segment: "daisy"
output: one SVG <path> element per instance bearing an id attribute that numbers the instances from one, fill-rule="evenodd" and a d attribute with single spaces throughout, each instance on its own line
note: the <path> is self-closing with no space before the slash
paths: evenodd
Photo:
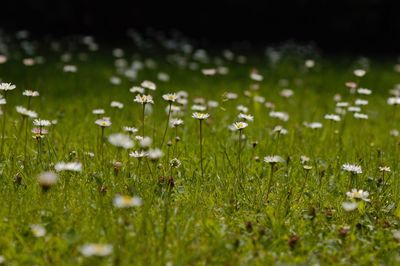
<path id="1" fill-rule="evenodd" d="M 261 81 L 263 80 L 263 76 L 255 72 L 253 72 L 250 74 L 250 78 L 255 81 Z"/>
<path id="2" fill-rule="evenodd" d="M 80 247 L 80 251 L 83 256 L 88 257 L 96 256 L 100 257 L 104 257 L 110 255 L 112 252 L 112 245 L 108 244 L 98 244 L 88 243 L 90 244 L 86 244 Z"/>
<path id="3" fill-rule="evenodd" d="M 112 101 L 110 104 L 110 106 L 114 108 L 123 109 L 124 105 L 123 103 L 116 101 Z"/>
<path id="4" fill-rule="evenodd" d="M 196 104 L 198 105 L 193 105 L 191 108 L 191 110 L 195 111 L 199 111 L 202 112 L 207 110 L 207 107 L 202 105 L 200 105 Z"/>
<path id="5" fill-rule="evenodd" d="M 37 116 L 38 116 L 36 112 L 29 110 L 24 107 L 20 106 L 16 106 L 16 111 L 21 114 L 21 115 L 26 116 L 30 118 L 37 118 Z"/>
<path id="6" fill-rule="evenodd" d="M 140 86 L 144 88 L 146 88 L 150 90 L 154 90 L 152 91 L 156 90 L 156 84 L 153 82 L 146 80 L 142 82 Z"/>
<path id="7" fill-rule="evenodd" d="M 178 127 L 179 126 L 184 124 L 184 121 L 181 119 L 174 118 L 170 120 L 170 126 L 174 128 Z"/>
<path id="8" fill-rule="evenodd" d="M 366 114 L 358 113 L 354 113 L 354 118 L 359 119 L 368 119 L 368 115 Z"/>
<path id="9" fill-rule="evenodd" d="M 343 202 L 342 205 L 343 209 L 348 212 L 351 211 L 352 211 L 358 208 L 358 203 L 356 202 Z"/>
<path id="10" fill-rule="evenodd" d="M 143 203 L 141 198 L 136 196 L 133 197 L 124 195 L 116 195 L 113 200 L 113 205 L 117 208 L 121 208 L 138 207 L 142 205 Z"/>
<path id="11" fill-rule="evenodd" d="M 285 112 L 271 111 L 270 113 L 269 111 L 269 116 L 273 118 L 276 118 L 286 122 L 287 121 L 289 120 L 289 115 L 286 113 Z"/>
<path id="12" fill-rule="evenodd" d="M 310 123 L 304 122 L 304 125 L 309 128 L 314 129 L 318 129 L 323 127 L 322 123 L 318 122 L 312 122 Z"/>
<path id="13" fill-rule="evenodd" d="M 353 71 L 353 74 L 358 77 L 363 77 L 366 73 L 366 71 L 362 69 L 357 69 Z"/>
<path id="14" fill-rule="evenodd" d="M 148 152 L 148 157 L 149 159 L 154 161 L 159 159 L 163 156 L 163 152 L 159 149 L 150 149 Z"/>
<path id="15" fill-rule="evenodd" d="M 13 90 L 17 87 L 16 86 L 10 83 L 0 83 L 0 91 L 8 91 Z"/>
<path id="16" fill-rule="evenodd" d="M 113 145 L 119 148 L 129 149 L 133 147 L 134 145 L 134 143 L 129 136 L 124 134 L 116 133 L 117 134 L 113 134 L 108 137 L 108 141 Z"/>
<path id="17" fill-rule="evenodd" d="M 356 165 L 352 164 L 343 164 L 342 166 L 342 170 L 355 174 L 360 174 L 362 173 L 362 169 L 361 166 Z"/>
<path id="18" fill-rule="evenodd" d="M 387 166 L 381 166 L 380 168 L 379 166 L 379 171 L 382 172 L 391 172 L 391 168 Z"/>
<path id="19" fill-rule="evenodd" d="M 42 225 L 34 224 L 32 225 L 30 225 L 31 231 L 34 236 L 34 237 L 38 238 L 42 237 L 46 235 L 46 230 Z"/>
<path id="20" fill-rule="evenodd" d="M 98 119 L 95 121 L 95 125 L 96 124 L 103 128 L 108 127 L 112 126 L 110 125 L 112 124 L 110 120 L 106 118 L 101 118 L 103 119 Z"/>
<path id="21" fill-rule="evenodd" d="M 283 158 L 277 155 L 270 155 L 272 156 L 268 156 L 264 157 L 264 162 L 271 164 L 282 163 L 286 162 L 285 161 Z"/>
<path id="22" fill-rule="evenodd" d="M 96 115 L 101 115 L 105 113 L 105 110 L 103 109 L 96 109 L 92 110 L 92 113 Z"/>
<path id="23" fill-rule="evenodd" d="M 196 112 L 192 114 L 192 117 L 199 120 L 203 120 L 208 119 L 210 115 L 207 113 L 202 113 Z"/>
<path id="24" fill-rule="evenodd" d="M 357 93 L 363 95 L 371 95 L 372 93 L 373 92 L 369 89 L 365 88 L 359 88 L 358 90 L 357 88 Z"/>
<path id="25" fill-rule="evenodd" d="M 167 93 L 169 94 L 165 94 L 162 96 L 164 100 L 165 100 L 171 103 L 176 101 L 177 97 L 178 98 L 176 94 L 174 93 Z"/>
<path id="26" fill-rule="evenodd" d="M 233 126 L 235 130 L 242 130 L 248 126 L 248 124 L 244 122 L 237 122 L 233 123 Z"/>
<path id="27" fill-rule="evenodd" d="M 134 152 L 130 152 L 129 155 L 130 157 L 137 158 L 142 158 L 147 157 L 148 153 L 143 151 L 132 151 Z"/>
<path id="28" fill-rule="evenodd" d="M 22 93 L 24 97 L 25 96 L 32 97 L 37 97 L 39 96 L 39 92 L 30 90 L 26 90 Z"/>
<path id="29" fill-rule="evenodd" d="M 331 114 L 327 114 L 323 117 L 327 120 L 329 120 L 337 122 L 341 121 L 341 119 L 339 115 Z"/>
<path id="30" fill-rule="evenodd" d="M 130 133 L 130 134 L 134 134 L 134 133 L 138 132 L 138 129 L 134 127 L 132 127 L 124 126 L 123 129 L 124 131 Z"/>
<path id="31" fill-rule="evenodd" d="M 345 194 L 351 199 L 359 199 L 368 202 L 371 200 L 367 198 L 370 196 L 369 195 L 369 192 L 361 190 L 353 189 Z"/>
<path id="32" fill-rule="evenodd" d="M 39 119 L 35 119 L 34 121 L 33 119 L 33 124 L 34 126 L 43 127 L 47 127 L 51 125 L 51 122 L 47 120 Z"/>
<path id="33" fill-rule="evenodd" d="M 67 163 L 63 162 L 58 162 L 60 163 L 56 163 L 56 164 L 54 167 L 57 172 L 64 171 L 81 172 L 82 170 L 82 164 L 79 162 L 71 162 Z"/>
<path id="34" fill-rule="evenodd" d="M 241 113 L 238 115 L 238 118 L 243 119 L 249 121 L 253 121 L 254 119 L 255 118 L 251 115 L 249 114 L 245 114 Z"/>
<path id="35" fill-rule="evenodd" d="M 144 88 L 138 86 L 134 86 L 132 87 L 128 90 L 132 93 L 136 93 L 143 94 L 145 90 Z"/>
<path id="36" fill-rule="evenodd" d="M 37 176 L 37 180 L 41 187 L 45 190 L 46 190 L 53 186 L 57 183 L 58 179 L 58 175 L 56 173 L 48 171 L 49 172 L 44 172 L 40 174 Z"/>
<path id="37" fill-rule="evenodd" d="M 170 159 L 170 166 L 174 168 L 179 168 L 181 165 L 181 161 L 179 159 L 175 158 L 174 157 L 171 161 Z"/>
<path id="38" fill-rule="evenodd" d="M 136 102 L 145 105 L 143 104 L 151 103 L 149 104 L 154 104 L 153 97 L 150 95 L 136 95 L 135 100 L 134 98 L 134 102 Z"/>

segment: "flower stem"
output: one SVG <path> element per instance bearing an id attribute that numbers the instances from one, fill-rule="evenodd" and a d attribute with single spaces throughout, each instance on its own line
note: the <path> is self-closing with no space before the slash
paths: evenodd
<path id="1" fill-rule="evenodd" d="M 160 149 L 162 149 L 165 139 L 169 124 L 169 123 L 171 112 L 172 103 L 170 103 L 169 106 L 168 116 L 165 129 L 163 136 L 163 138 L 161 144 Z"/>
<path id="2" fill-rule="evenodd" d="M 204 177 L 203 160 L 203 155 L 202 138 L 202 120 L 198 120 L 200 121 L 200 131 L 199 129 L 200 137 L 200 156 L 201 172 L 201 176 L 203 180 Z"/>

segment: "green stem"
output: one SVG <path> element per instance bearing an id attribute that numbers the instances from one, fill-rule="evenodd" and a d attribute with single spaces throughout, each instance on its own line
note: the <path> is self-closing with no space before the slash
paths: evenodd
<path id="1" fill-rule="evenodd" d="M 163 138 L 161 144 L 160 149 L 162 149 L 165 139 L 169 124 L 169 123 L 171 112 L 172 103 L 170 103 L 169 106 L 168 116 L 165 129 L 163 136 Z"/>

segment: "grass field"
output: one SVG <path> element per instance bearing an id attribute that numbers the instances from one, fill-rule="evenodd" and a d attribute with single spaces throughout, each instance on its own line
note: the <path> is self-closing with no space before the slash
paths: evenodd
<path id="1" fill-rule="evenodd" d="M 313 50 L 295 47 L 256 52 L 224 52 L 214 49 L 206 53 L 180 45 L 175 49 L 126 47 L 122 50 L 100 45 L 97 51 L 95 41 L 87 39 L 62 42 L 58 50 L 55 43 L 23 41 L 3 39 L 9 50 L 0 57 L 1 92 L 6 101 L 2 106 L 1 126 L 0 261 L 7 265 L 338 265 L 398 265 L 400 258 L 399 246 L 400 184 L 398 180 L 400 100 L 400 74 L 395 71 L 396 59 L 376 58 L 323 57 Z M 39 91 L 38 97 L 22 95 L 25 90 Z M 148 97 L 135 98 L 137 94 L 152 95 L 154 104 Z M 201 115 L 196 112 L 210 115 L 205 119 Z M 28 112 L 17 105 L 38 113 Z M 17 86 L 12 89 L 6 82 Z M 164 98 L 167 93 L 177 93 Z"/>

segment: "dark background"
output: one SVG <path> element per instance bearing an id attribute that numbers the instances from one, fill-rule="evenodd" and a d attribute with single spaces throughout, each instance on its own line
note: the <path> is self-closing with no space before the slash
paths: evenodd
<path id="1" fill-rule="evenodd" d="M 348 52 L 356 51 L 376 53 L 387 53 L 400 52 L 400 5 L 393 1 L 365 0 L 330 1 L 324 0 L 288 0 L 274 1 L 232 0 L 217 0 L 157 1 L 153 0 L 109 1 L 105 2 L 84 0 L 79 1 L 69 0 L 32 0 L 10 1 L 6 0 L 1 6 L 0 26 L 7 31 L 26 29 L 33 31 L 37 35 L 51 34 L 58 36 L 77 33 L 92 34 L 108 41 L 123 40 L 127 28 L 132 27 L 143 32 L 148 27 L 162 30 L 177 29 L 196 40 L 205 39 L 216 45 L 226 45 L 234 41 L 248 41 L 257 45 L 283 42 L 289 40 L 301 42 L 313 41 L 323 50 L 337 52 L 343 51 Z"/>

